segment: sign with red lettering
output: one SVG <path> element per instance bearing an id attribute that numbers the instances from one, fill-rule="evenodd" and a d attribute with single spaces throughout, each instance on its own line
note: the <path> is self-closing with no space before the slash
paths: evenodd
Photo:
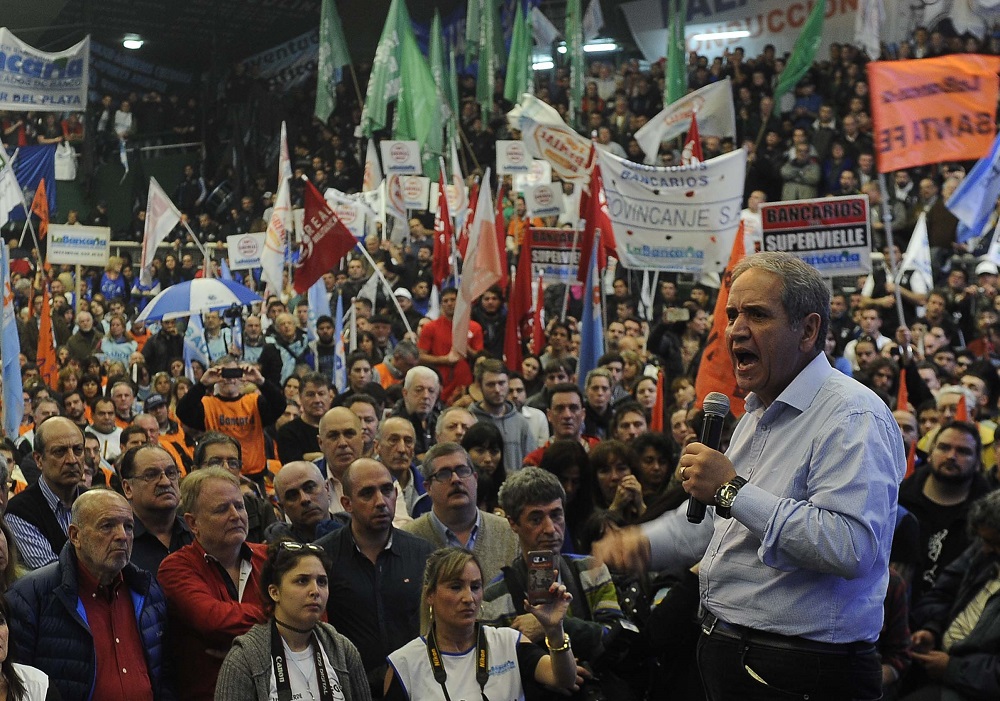
<path id="1" fill-rule="evenodd" d="M 969 54 L 960 54 L 926 59 L 869 63 L 867 67 L 870 85 L 875 148 L 879 171 L 888 172 L 932 163 L 978 159 L 989 151 L 995 135 L 995 114 L 1000 83 L 997 74 L 1000 69 L 1000 57 Z"/>

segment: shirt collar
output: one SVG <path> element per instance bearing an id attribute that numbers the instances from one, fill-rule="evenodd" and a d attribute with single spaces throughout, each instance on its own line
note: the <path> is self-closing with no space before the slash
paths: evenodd
<path id="1" fill-rule="evenodd" d="M 432 509 L 429 513 L 430 519 L 432 524 L 439 533 L 443 536 L 445 540 L 457 540 L 456 536 L 437 516 Z M 470 540 L 474 539 L 481 525 L 481 512 L 477 507 L 476 514 L 476 520 L 471 530 L 470 536 Z"/>
<path id="2" fill-rule="evenodd" d="M 52 491 L 44 477 L 40 477 L 38 481 L 41 490 L 46 502 L 51 510 L 55 513 L 60 505 L 65 509 L 69 508 L 62 504 L 61 501 L 57 495 Z M 74 497 L 79 496 L 80 492 L 79 488 L 75 490 Z"/>
<path id="3" fill-rule="evenodd" d="M 821 387 L 829 376 L 835 371 L 827 359 L 825 353 L 820 352 L 807 366 L 800 371 L 778 396 L 774 403 L 783 403 L 803 412 L 812 402 Z M 749 413 L 765 406 L 756 393 L 751 392 L 746 399 L 746 408 Z"/>
<path id="4" fill-rule="evenodd" d="M 119 571 L 109 585 L 105 586 L 100 584 L 99 580 L 91 574 L 84 564 L 77 559 L 78 589 L 79 597 L 84 600 L 96 598 L 99 595 L 106 600 L 110 600 L 117 589 L 123 582 L 123 576 Z"/>

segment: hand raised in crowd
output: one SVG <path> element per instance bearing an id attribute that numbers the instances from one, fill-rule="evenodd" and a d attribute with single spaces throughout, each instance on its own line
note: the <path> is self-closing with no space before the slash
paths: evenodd
<path id="1" fill-rule="evenodd" d="M 203 374 L 200 381 L 206 387 L 211 388 L 222 379 L 221 368 L 217 366 L 207 369 Z"/>
<path id="2" fill-rule="evenodd" d="M 607 565 L 612 572 L 644 573 L 649 567 L 651 559 L 651 548 L 649 540 L 639 527 L 631 527 L 622 529 L 610 526 L 602 539 L 593 543 L 591 553 L 598 563 Z"/>
<path id="3" fill-rule="evenodd" d="M 265 380 L 258 367 L 253 364 L 243 364 L 241 366 L 244 372 L 244 379 L 247 381 L 259 386 L 263 384 Z"/>
<path id="4" fill-rule="evenodd" d="M 640 516 L 645 511 L 646 507 L 643 500 L 642 491 L 642 487 L 635 475 L 630 474 L 624 477 L 617 487 L 615 495 L 609 510 L 620 513 L 633 512 Z"/>

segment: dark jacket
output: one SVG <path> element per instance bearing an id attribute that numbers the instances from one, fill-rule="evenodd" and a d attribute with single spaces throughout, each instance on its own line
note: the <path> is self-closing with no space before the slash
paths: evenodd
<path id="1" fill-rule="evenodd" d="M 1000 595 L 995 594 L 988 599 L 978 622 L 966 638 L 953 645 L 949 651 L 950 658 L 943 679 L 942 701 L 961 701 L 972 699 L 985 701 L 1000 698 L 1000 599 Z M 996 556 L 983 551 L 981 544 L 977 542 L 965 550 L 963 554 L 942 571 L 931 591 L 925 595 L 921 603 L 913 612 L 914 630 L 925 629 L 934 633 L 939 646 L 942 636 L 958 614 L 962 612 L 990 579 L 996 577 L 1000 559 Z"/>
<path id="2" fill-rule="evenodd" d="M 59 561 L 34 571 L 16 582 L 6 593 L 11 611 L 11 636 L 16 642 L 16 661 L 32 665 L 47 673 L 65 701 L 90 701 L 93 690 L 97 666 L 92 636 L 78 595 L 77 558 L 72 544 L 67 543 L 60 553 Z M 164 650 L 167 607 L 163 591 L 149 573 L 128 563 L 121 573 L 131 596 L 148 671 L 155 699 L 173 699 L 174 695 L 167 687 Z"/>
<path id="3" fill-rule="evenodd" d="M 151 375 L 167 371 L 171 360 L 183 357 L 183 336 L 179 334 L 171 336 L 161 331 L 151 337 L 144 346 L 142 352 Z"/>

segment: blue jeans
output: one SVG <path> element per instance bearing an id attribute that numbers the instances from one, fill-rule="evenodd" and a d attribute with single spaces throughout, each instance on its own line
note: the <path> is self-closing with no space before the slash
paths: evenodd
<path id="1" fill-rule="evenodd" d="M 791 651 L 770 646 L 764 643 L 703 634 L 698 642 L 698 664 L 708 699 L 712 701 L 781 701 L 795 699 L 806 701 L 876 701 L 882 697 L 881 664 L 875 651 L 856 654 L 831 654 L 808 651 Z"/>

